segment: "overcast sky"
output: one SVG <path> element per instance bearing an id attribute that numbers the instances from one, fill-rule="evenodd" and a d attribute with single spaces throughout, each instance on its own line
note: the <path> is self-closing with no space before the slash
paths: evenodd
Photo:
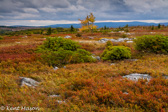
<path id="1" fill-rule="evenodd" d="M 0 25 L 47 25 L 56 24 L 75 23 L 79 23 L 78 19 L 83 19 L 91 12 L 93 13 L 96 18 L 97 23 L 98 22 L 105 21 L 135 21 L 133 20 L 142 21 L 153 22 L 157 23 L 162 22 L 168 22 L 168 0 L 0 0 Z"/>

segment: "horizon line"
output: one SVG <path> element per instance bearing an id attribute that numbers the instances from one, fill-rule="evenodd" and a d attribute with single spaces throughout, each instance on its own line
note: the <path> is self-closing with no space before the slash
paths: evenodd
<path id="1" fill-rule="evenodd" d="M 80 24 L 80 21 L 76 21 L 62 20 L 11 20 L 7 21 L 3 20 L 5 21 L 0 21 L 0 26 L 18 26 L 16 25 L 20 26 L 18 25 L 23 26 L 47 26 L 59 24 Z M 164 23 L 168 22 L 168 20 L 96 20 L 95 23 L 110 22 L 141 22 L 150 23 L 154 23 L 158 24 L 160 23 Z"/>

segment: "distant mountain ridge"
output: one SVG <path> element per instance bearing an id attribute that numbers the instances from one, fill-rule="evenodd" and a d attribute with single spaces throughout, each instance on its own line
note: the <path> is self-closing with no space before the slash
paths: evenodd
<path id="1" fill-rule="evenodd" d="M 160 23 L 156 24 L 158 23 L 153 23 L 139 22 L 103 22 L 99 23 L 95 23 L 95 25 L 99 26 L 97 27 L 100 28 L 106 26 L 107 27 L 111 27 L 115 28 L 119 27 L 123 27 L 128 24 L 128 26 L 152 26 L 152 25 L 156 26 Z M 49 27 L 56 28 L 57 27 L 68 28 L 72 27 L 70 26 L 73 25 L 73 27 L 78 28 L 82 27 L 81 26 L 81 24 L 55 24 L 56 25 L 52 25 L 44 26 L 45 27 Z M 161 23 L 159 24 L 167 26 L 168 24 L 168 23 Z"/>
<path id="2" fill-rule="evenodd" d="M 98 23 L 93 23 L 99 27 L 97 28 L 101 28 L 105 26 L 108 27 L 114 27 L 112 28 L 122 27 L 126 26 L 128 23 L 128 26 L 152 26 L 152 25 L 156 26 L 160 23 L 153 23 L 139 22 L 102 22 Z M 60 27 L 64 28 L 68 28 L 72 27 L 70 26 L 73 25 L 74 28 L 80 28 L 81 26 L 81 24 L 60 24 L 56 24 L 54 25 L 40 26 L 28 26 L 20 25 L 8 26 L 4 26 L 0 25 L 0 27 L 17 27 L 15 28 L 22 27 L 27 27 L 31 28 L 29 27 L 36 28 L 45 28 L 49 27 L 54 28 Z M 168 24 L 168 23 L 161 23 L 159 24 L 167 26 Z"/>

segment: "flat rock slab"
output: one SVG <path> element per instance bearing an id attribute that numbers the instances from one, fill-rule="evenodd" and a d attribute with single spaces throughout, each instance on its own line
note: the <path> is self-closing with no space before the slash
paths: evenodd
<path id="1" fill-rule="evenodd" d="M 33 79 L 24 77 L 19 77 L 21 78 L 20 83 L 21 81 L 21 87 L 25 85 L 29 86 L 29 87 L 33 86 L 34 87 L 38 85 L 40 83 L 38 82 Z"/>
<path id="2" fill-rule="evenodd" d="M 56 102 L 59 104 L 63 104 L 64 103 L 65 105 L 66 101 L 57 100 Z"/>
<path id="3" fill-rule="evenodd" d="M 72 37 L 68 35 L 63 38 L 72 38 Z"/>
<path id="4" fill-rule="evenodd" d="M 117 42 L 122 42 L 127 41 L 125 42 L 132 43 L 132 41 L 133 43 L 132 38 L 123 38 L 113 39 L 101 38 L 103 39 L 99 40 L 99 42 L 104 43 L 108 42 L 106 41 Z"/>
<path id="5" fill-rule="evenodd" d="M 59 95 L 50 95 L 48 96 L 52 98 L 57 97 L 62 97 Z"/>
<path id="6" fill-rule="evenodd" d="M 140 79 L 147 79 L 149 81 L 152 77 L 150 75 L 146 74 L 133 73 L 128 75 L 123 76 L 123 78 L 125 78 L 129 79 L 133 81 L 138 81 Z"/>
<path id="7" fill-rule="evenodd" d="M 168 79 L 168 76 L 162 76 L 163 78 Z"/>

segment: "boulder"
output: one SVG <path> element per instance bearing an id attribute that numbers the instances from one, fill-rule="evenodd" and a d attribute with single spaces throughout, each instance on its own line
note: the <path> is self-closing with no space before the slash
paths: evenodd
<path id="1" fill-rule="evenodd" d="M 163 78 L 168 79 L 168 76 L 162 76 Z"/>
<path id="2" fill-rule="evenodd" d="M 89 37 L 89 39 L 94 39 L 94 37 Z"/>
<path id="3" fill-rule="evenodd" d="M 98 56 L 95 57 L 95 58 L 100 61 L 102 59 Z"/>
<path id="4" fill-rule="evenodd" d="M 72 38 L 72 37 L 68 35 L 63 38 Z"/>
<path id="5" fill-rule="evenodd" d="M 115 65 L 115 63 L 111 63 L 110 66 Z"/>
<path id="6" fill-rule="evenodd" d="M 30 87 L 33 86 L 34 87 L 38 85 L 40 83 L 38 82 L 33 79 L 24 77 L 19 77 L 21 78 L 20 83 L 21 83 L 21 87 L 25 85 L 30 86 Z"/>
<path id="7" fill-rule="evenodd" d="M 55 66 L 53 69 L 56 70 L 60 69 L 59 68 Z"/>
<path id="8" fill-rule="evenodd" d="M 108 42 L 106 41 L 119 42 L 124 42 L 125 41 L 129 43 L 133 42 L 132 39 L 128 38 L 123 38 L 113 39 L 101 38 L 103 39 L 99 40 L 99 42 L 104 43 Z"/>
<path id="9" fill-rule="evenodd" d="M 92 58 L 93 58 L 100 61 L 102 59 L 98 56 L 93 56 L 92 54 Z"/>
<path id="10" fill-rule="evenodd" d="M 52 98 L 57 97 L 62 97 L 59 95 L 50 95 L 48 96 Z"/>
<path id="11" fill-rule="evenodd" d="M 62 104 L 67 102 L 65 101 L 57 100 L 56 102 L 59 104 Z"/>
<path id="12" fill-rule="evenodd" d="M 147 79 L 148 82 L 152 77 L 150 75 L 146 74 L 133 73 L 128 75 L 123 76 L 123 78 L 125 78 L 129 79 L 133 81 L 138 81 L 140 79 Z"/>

